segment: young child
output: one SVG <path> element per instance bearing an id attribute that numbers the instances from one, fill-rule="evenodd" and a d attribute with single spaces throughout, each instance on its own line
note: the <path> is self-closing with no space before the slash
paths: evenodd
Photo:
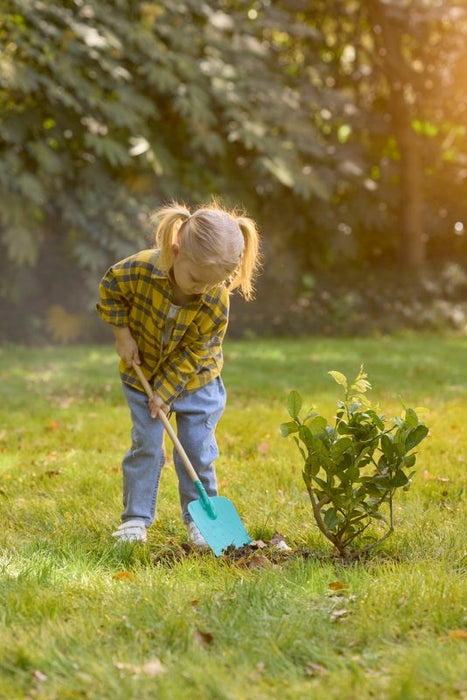
<path id="1" fill-rule="evenodd" d="M 158 410 L 175 412 L 178 436 L 208 495 L 217 496 L 217 484 L 213 462 L 219 454 L 214 432 L 225 405 L 225 391 L 220 375 L 223 363 L 222 344 L 228 323 L 229 292 L 238 287 L 247 301 L 252 298 L 254 276 L 259 264 L 259 242 L 257 229 L 253 220 L 225 210 L 215 204 L 190 212 L 186 207 L 175 204 L 156 211 L 156 248 L 142 251 L 115 264 L 105 274 L 100 285 L 100 302 L 96 307 L 103 320 L 112 325 L 117 352 L 120 357 L 120 373 L 132 420 L 131 445 L 123 460 L 123 502 L 122 523 L 112 535 L 120 541 L 145 541 L 147 529 L 154 521 L 160 475 L 164 463 L 163 425 L 157 418 Z M 174 451 L 183 521 L 187 524 L 189 539 L 198 547 L 207 545 L 188 512 L 188 504 L 199 496 L 180 459 Z M 133 368 L 133 363 L 139 364 L 155 392 L 149 402 Z"/>

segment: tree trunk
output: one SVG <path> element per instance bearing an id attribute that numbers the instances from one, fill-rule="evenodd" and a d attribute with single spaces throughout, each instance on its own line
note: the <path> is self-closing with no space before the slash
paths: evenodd
<path id="1" fill-rule="evenodd" d="M 383 70 L 390 87 L 391 94 L 390 107 L 395 133 L 401 153 L 400 172 L 400 223 L 399 254 L 402 265 L 412 269 L 421 267 L 425 263 L 426 247 L 423 218 L 423 161 L 419 136 L 412 129 L 413 109 L 406 101 L 404 94 L 406 88 L 415 84 L 420 80 L 420 76 L 416 75 L 406 61 L 402 53 L 403 37 L 403 28 L 392 15 L 388 4 L 377 0 L 369 4 L 369 17 L 373 24 L 381 26 L 385 60 Z"/>
<path id="2" fill-rule="evenodd" d="M 401 153 L 400 172 L 400 234 L 399 251 L 401 263 L 406 267 L 413 268 L 419 268 L 424 264 L 426 256 L 426 249 L 423 216 L 423 163 L 419 140 L 411 125 L 408 110 L 404 107 L 398 113 L 397 136 Z"/>

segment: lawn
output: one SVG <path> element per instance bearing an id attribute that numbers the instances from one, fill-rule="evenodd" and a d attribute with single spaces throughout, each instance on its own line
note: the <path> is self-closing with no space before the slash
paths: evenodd
<path id="1" fill-rule="evenodd" d="M 260 550 L 253 558 L 233 559 L 189 551 L 179 513 L 175 474 L 170 459 L 162 474 L 157 520 L 149 532 L 148 545 L 114 545 L 109 535 L 119 522 L 121 495 L 120 460 L 128 445 L 130 424 L 119 383 L 113 346 L 33 349 L 7 345 L 0 350 L 1 403 L 0 408 L 0 698 L 129 700 L 134 698 L 238 700 L 276 698 L 412 700 L 467 698 L 466 537 L 465 477 L 467 454 L 467 337 L 408 335 L 365 339 L 264 339 L 226 342 L 224 379 L 230 400 L 217 432 L 222 455 L 216 463 L 221 494 L 232 500 L 251 536 L 268 542 L 277 531 L 284 536 L 292 551 Z M 341 563 L 316 528 L 301 474 L 300 456 L 293 440 L 280 437 L 279 424 L 287 419 L 287 394 L 297 388 L 309 405 L 332 418 L 339 389 L 326 372 L 334 369 L 354 377 L 362 362 L 374 387 L 370 396 L 389 416 L 401 413 L 402 405 L 420 407 L 431 434 L 420 446 L 412 488 L 396 496 L 396 532 L 364 561 Z"/>

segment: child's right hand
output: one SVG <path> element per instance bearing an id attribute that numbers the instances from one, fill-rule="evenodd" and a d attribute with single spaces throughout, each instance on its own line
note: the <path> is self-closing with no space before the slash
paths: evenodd
<path id="1" fill-rule="evenodd" d="M 114 325 L 113 329 L 115 340 L 116 351 L 119 356 L 125 363 L 128 368 L 131 368 L 134 362 L 139 365 L 141 363 L 136 342 L 132 336 L 128 327 L 115 327 Z"/>

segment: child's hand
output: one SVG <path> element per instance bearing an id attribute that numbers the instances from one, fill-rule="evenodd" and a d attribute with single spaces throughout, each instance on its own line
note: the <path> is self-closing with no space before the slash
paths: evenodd
<path id="1" fill-rule="evenodd" d="M 141 362 L 139 357 L 138 348 L 135 340 L 134 340 L 128 327 L 113 327 L 116 351 L 120 358 L 123 359 L 127 367 L 131 368 L 134 362 L 139 365 Z"/>
<path id="2" fill-rule="evenodd" d="M 163 401 L 155 392 L 152 397 L 148 402 L 149 407 L 152 418 L 157 418 L 159 410 L 162 410 L 166 414 L 168 414 L 170 410 L 170 406 Z"/>

